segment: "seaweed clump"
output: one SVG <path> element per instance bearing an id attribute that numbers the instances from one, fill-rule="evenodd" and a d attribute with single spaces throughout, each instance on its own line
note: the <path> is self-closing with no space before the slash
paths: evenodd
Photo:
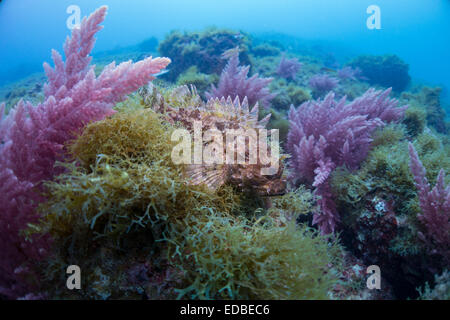
<path id="1" fill-rule="evenodd" d="M 181 74 L 193 66 L 197 67 L 199 72 L 207 74 L 220 74 L 226 62 L 221 57 L 222 53 L 228 50 L 239 46 L 241 50 L 241 61 L 246 65 L 250 64 L 250 59 L 248 55 L 248 49 L 249 41 L 246 35 L 227 30 L 209 29 L 203 32 L 182 33 L 178 32 L 173 32 L 160 43 L 158 51 L 165 56 L 170 57 L 172 61 L 171 68 L 171 72 L 165 74 L 163 78 L 173 81 Z"/>
<path id="2" fill-rule="evenodd" d="M 263 43 L 252 47 L 251 52 L 254 56 L 258 57 L 277 56 L 281 53 L 281 50 L 277 47 L 271 45 L 267 43 Z"/>
<path id="3" fill-rule="evenodd" d="M 419 107 L 415 106 L 411 106 L 406 110 L 405 115 L 403 122 L 405 125 L 407 132 L 410 137 L 416 137 L 423 132 L 425 128 L 427 123 L 426 118 L 426 114 L 425 110 Z"/>
<path id="4" fill-rule="evenodd" d="M 179 297 L 211 299 L 329 299 L 328 292 L 337 282 L 336 273 L 329 265 L 337 262 L 338 245 L 334 244 L 330 247 L 327 241 L 306 227 L 297 227 L 294 220 L 284 226 L 279 226 L 277 221 L 265 215 L 255 222 L 212 214 L 202 223 L 189 223 L 182 233 L 184 237 L 176 237 L 182 241 L 175 244 L 176 252 L 189 252 L 189 255 L 175 254 L 181 272 L 185 272 L 185 279 L 188 285 L 183 290 L 179 290 Z M 188 226 L 195 225 L 194 229 Z"/>
<path id="5" fill-rule="evenodd" d="M 312 99 L 311 94 L 308 89 L 296 85 L 291 83 L 288 85 L 285 79 L 278 79 L 271 84 L 271 88 L 272 92 L 276 92 L 277 94 L 271 101 L 271 106 L 279 111 L 282 110 L 286 111 L 289 110 L 290 106 L 293 105 L 296 107 Z"/>
<path id="6" fill-rule="evenodd" d="M 439 133 L 446 134 L 449 132 L 450 124 L 446 120 L 446 114 L 445 110 L 441 105 L 441 101 L 440 97 L 442 89 L 438 87 L 434 88 L 427 87 L 423 87 L 420 92 L 412 93 L 403 93 L 402 98 L 408 103 L 416 108 L 421 110 L 426 113 L 426 122 L 429 126 L 433 128 Z"/>

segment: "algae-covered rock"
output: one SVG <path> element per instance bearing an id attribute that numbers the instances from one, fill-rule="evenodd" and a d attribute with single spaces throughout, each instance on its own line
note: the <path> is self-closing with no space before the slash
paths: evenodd
<path id="1" fill-rule="evenodd" d="M 182 124 L 175 123 L 138 101 L 137 97 L 130 97 L 127 101 L 116 106 L 117 113 L 103 120 L 89 124 L 81 134 L 67 146 L 73 162 L 60 163 L 65 169 L 64 173 L 45 184 L 47 201 L 40 206 L 41 221 L 27 230 L 24 234 L 50 234 L 53 240 L 53 255 L 41 263 L 43 285 L 49 297 L 69 299 L 178 299 L 327 299 L 338 280 L 337 275 L 340 269 L 340 245 L 303 226 L 296 226 L 296 216 L 310 212 L 314 206 L 312 193 L 302 188 L 282 196 L 275 196 L 270 210 L 264 204 L 268 202 L 256 193 L 250 195 L 228 184 L 212 190 L 203 184 L 194 184 L 185 174 L 185 166 L 175 164 L 171 159 L 174 143 L 171 138 L 173 131 Z M 75 264 L 83 270 L 82 290 L 65 290 L 65 266 Z M 164 93 L 164 103 L 183 103 L 176 88 Z M 255 205 L 251 207 L 247 201 L 251 196 Z"/>
<path id="2" fill-rule="evenodd" d="M 275 56 L 279 55 L 281 52 L 281 50 L 277 47 L 271 45 L 267 43 L 265 43 L 252 47 L 251 49 L 251 53 L 256 56 L 258 57 Z"/>
<path id="3" fill-rule="evenodd" d="M 239 47 L 241 51 L 240 58 L 244 65 L 250 65 L 250 60 L 248 56 L 248 39 L 246 35 L 228 30 L 210 29 L 203 32 L 182 33 L 178 32 L 173 32 L 161 42 L 158 49 L 161 55 L 168 57 L 172 60 L 170 67 L 170 72 L 164 75 L 164 78 L 174 82 L 178 76 L 193 66 L 197 67 L 199 72 L 207 74 L 215 73 L 219 75 L 227 62 L 220 56 L 226 51 L 235 47 Z"/>
<path id="4" fill-rule="evenodd" d="M 417 218 L 421 211 L 409 164 L 410 160 L 408 153 L 408 139 L 415 135 L 414 144 L 427 170 L 427 178 L 433 186 L 441 168 L 448 172 L 450 168 L 450 149 L 435 135 L 430 132 L 416 132 L 412 135 L 407 125 L 390 125 L 376 132 L 373 138 L 372 149 L 358 171 L 351 171 L 344 167 L 336 169 L 331 180 L 333 192 L 339 212 L 346 213 L 342 215 L 343 238 L 344 244 L 366 263 L 379 265 L 393 286 L 397 297 L 417 296 L 415 289 L 430 280 L 431 274 L 426 271 L 432 268 L 440 271 L 445 266 L 444 259 L 431 251 L 418 235 L 424 227 Z"/>

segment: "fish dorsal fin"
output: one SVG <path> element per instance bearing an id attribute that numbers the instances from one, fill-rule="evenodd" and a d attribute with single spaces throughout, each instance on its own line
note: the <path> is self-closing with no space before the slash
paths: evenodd
<path id="1" fill-rule="evenodd" d="M 240 109 L 240 101 L 239 96 L 236 96 L 233 102 L 233 104 L 236 109 Z"/>
<path id="2" fill-rule="evenodd" d="M 251 117 L 252 116 L 254 116 L 258 117 L 259 110 L 259 106 L 258 103 L 256 103 L 250 112 Z"/>
<path id="3" fill-rule="evenodd" d="M 242 102 L 241 108 L 242 108 L 244 113 L 247 114 L 249 113 L 249 107 L 248 100 L 247 96 L 245 96 Z"/>

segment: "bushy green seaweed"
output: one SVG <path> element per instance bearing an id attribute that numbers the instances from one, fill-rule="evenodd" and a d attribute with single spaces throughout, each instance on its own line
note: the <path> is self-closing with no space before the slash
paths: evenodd
<path id="1" fill-rule="evenodd" d="M 410 106 L 405 113 L 405 117 L 403 121 L 406 127 L 407 132 L 411 137 L 415 138 L 424 131 L 427 122 L 426 117 L 426 111 L 422 108 L 415 106 Z"/>
<path id="2" fill-rule="evenodd" d="M 329 299 L 328 293 L 337 282 L 336 271 L 330 268 L 330 263 L 337 263 L 338 244 L 331 244 L 311 230 L 305 227 L 296 227 L 295 220 L 284 226 L 279 226 L 275 220 L 268 216 L 264 216 L 255 221 L 234 218 L 224 215 L 210 213 L 205 220 L 197 221 L 197 217 L 191 217 L 195 222 L 188 221 L 182 229 L 174 231 L 170 238 L 179 240 L 172 243 L 171 253 L 181 272 L 185 274 L 185 288 L 178 290 L 179 298 L 199 299 Z"/>
<path id="3" fill-rule="evenodd" d="M 441 134 L 445 134 L 449 132 L 450 125 L 448 121 L 446 121 L 446 114 L 445 110 L 441 105 L 441 101 L 440 97 L 442 89 L 438 87 L 433 88 L 429 87 L 421 87 L 419 92 L 417 88 L 413 92 L 415 93 L 408 92 L 404 92 L 401 96 L 402 100 L 407 103 L 416 108 L 418 108 L 426 112 L 426 123 L 432 128 Z"/>
<path id="4" fill-rule="evenodd" d="M 314 203 L 315 199 L 311 191 L 307 189 L 303 186 L 300 187 L 287 193 L 284 195 L 273 199 L 273 207 L 269 208 L 269 213 L 273 214 L 276 213 L 280 216 L 288 220 L 295 219 L 301 215 L 305 215 L 310 213 L 317 209 Z"/>

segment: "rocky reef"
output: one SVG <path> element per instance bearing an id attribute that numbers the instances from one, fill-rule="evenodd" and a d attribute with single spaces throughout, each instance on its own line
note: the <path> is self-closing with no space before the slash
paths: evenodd
<path id="1" fill-rule="evenodd" d="M 246 64 L 250 63 L 246 49 L 248 41 L 247 35 L 226 30 L 210 29 L 203 32 L 187 33 L 173 32 L 159 44 L 159 51 L 161 55 L 171 58 L 173 62 L 170 67 L 170 72 L 165 75 L 165 78 L 171 81 L 175 81 L 178 76 L 193 66 L 196 66 L 199 72 L 209 74 L 213 73 L 220 74 L 226 62 L 221 57 L 225 51 L 236 47 L 240 47 L 242 51 L 241 56 L 241 61 Z"/>
<path id="2" fill-rule="evenodd" d="M 45 64 L 46 81 L 41 74 L 0 91 L 0 122 L 0 299 L 417 299 L 449 299 L 450 138 L 439 87 L 410 87 L 409 67 L 397 56 L 361 56 L 340 65 L 333 55 L 318 48 L 306 50 L 303 43 L 290 37 L 264 38 L 230 30 L 210 29 L 200 32 L 173 32 L 160 42 L 152 36 L 129 51 L 100 54 L 98 67 L 92 67 L 90 54 L 108 9 L 103 6 L 83 21 L 64 45 L 65 60 L 55 50 L 52 55 L 54 67 Z M 262 160 L 259 151 L 251 150 L 252 132 L 275 132 L 280 144 L 272 144 L 274 135 L 262 136 L 257 145 L 266 145 L 267 157 L 279 154 L 274 172 L 264 174 L 274 164 Z M 195 150 L 200 149 L 202 157 L 225 155 L 231 145 L 242 157 L 240 162 L 195 162 Z M 82 290 L 66 291 L 66 267 L 75 264 L 83 270 Z M 366 270 L 371 264 L 381 267 L 383 290 L 368 290 Z M 173 161 L 186 137 L 189 152 L 186 163 Z M 229 130 L 244 132 L 243 138 L 225 139 Z M 136 62 L 108 63 L 132 56 Z M 200 123 L 200 145 L 189 138 L 195 137 Z M 164 58 L 146 57 L 156 49 Z"/>
<path id="3" fill-rule="evenodd" d="M 409 66 L 396 55 L 375 56 L 365 55 L 356 58 L 348 64 L 354 68 L 358 68 L 361 70 L 362 76 L 366 77 L 371 85 L 378 85 L 384 87 L 392 87 L 394 91 L 401 92 L 405 90 L 410 83 L 411 79 L 409 75 Z"/>

